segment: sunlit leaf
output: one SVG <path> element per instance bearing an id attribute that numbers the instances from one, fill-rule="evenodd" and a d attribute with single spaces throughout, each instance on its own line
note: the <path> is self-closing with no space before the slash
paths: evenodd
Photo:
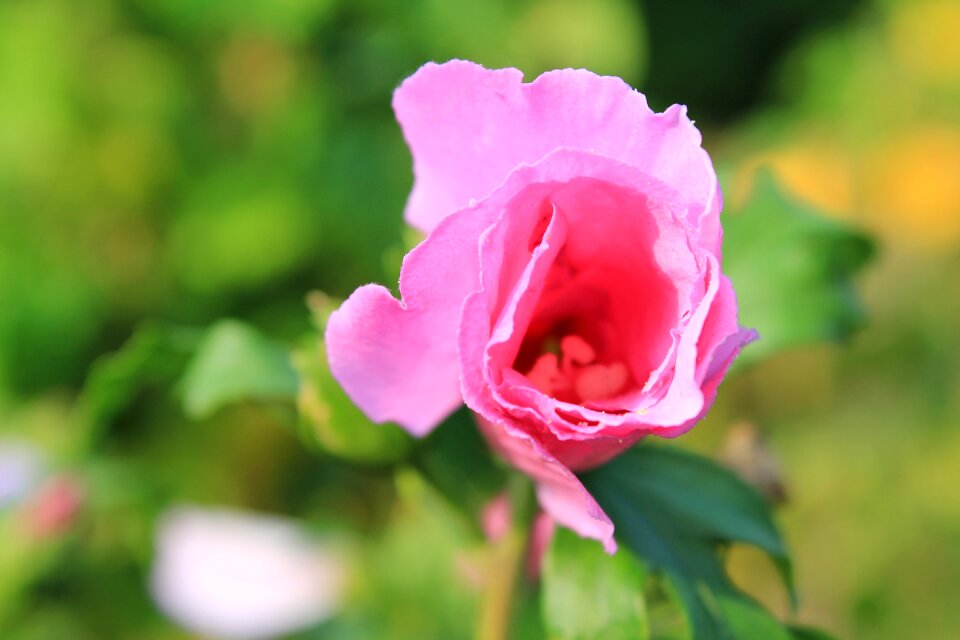
<path id="1" fill-rule="evenodd" d="M 544 561 L 542 606 L 549 637 L 555 640 L 586 640 L 597 638 L 608 640 L 647 640 L 649 636 L 643 590 L 646 571 L 642 564 L 626 549 L 612 556 L 605 553 L 601 546 L 594 541 L 582 538 L 568 529 L 561 528 L 556 531 Z"/>
<path id="2" fill-rule="evenodd" d="M 606 465 L 583 475 L 583 481 L 615 524 L 618 538 L 654 569 L 662 570 L 686 614 L 695 640 L 767 638 L 786 640 L 790 637 L 785 628 L 759 605 L 735 588 L 728 579 L 718 552 L 719 544 L 742 542 L 762 548 L 774 558 L 789 584 L 790 570 L 784 544 L 772 521 L 768 507 L 756 493 L 727 470 L 704 458 L 672 448 L 643 445 L 627 452 Z"/>
<path id="3" fill-rule="evenodd" d="M 759 360 L 785 348 L 817 341 L 843 339 L 863 323 L 863 315 L 851 278 L 869 260 L 873 247 L 866 237 L 837 222 L 821 217 L 804 205 L 786 196 L 767 172 L 757 176 L 752 196 L 741 210 L 735 210 L 724 216 L 724 270 L 731 278 L 737 291 L 741 324 L 758 330 L 762 339 L 744 350 L 740 358 L 741 363 Z"/>
<path id="4" fill-rule="evenodd" d="M 308 344 L 294 355 L 294 361 L 301 378 L 298 402 L 302 437 L 309 445 L 318 446 L 322 449 L 340 457 L 357 462 L 390 462 L 402 459 L 409 453 L 413 440 L 396 424 L 374 424 L 356 406 L 345 393 L 330 372 L 324 344 L 319 336 L 313 336 Z"/>
<path id="5" fill-rule="evenodd" d="M 223 320 L 212 326 L 207 333 L 190 363 L 182 380 L 183 405 L 187 415 L 194 419 L 202 419 L 210 416 L 222 407 L 242 400 L 292 400 L 296 395 L 299 383 L 297 374 L 284 347 L 266 338 L 250 326 L 234 320 Z"/>
<path id="6" fill-rule="evenodd" d="M 323 337 L 327 319 L 341 302 L 317 290 L 309 295 L 307 301 L 317 333 L 309 335 L 305 345 L 294 354 L 294 363 L 301 377 L 298 399 L 300 434 L 307 445 L 318 448 L 350 461 L 372 463 L 385 463 L 398 461 L 406 457 L 412 447 L 413 439 L 396 424 L 374 424 L 348 397 L 330 371 Z"/>

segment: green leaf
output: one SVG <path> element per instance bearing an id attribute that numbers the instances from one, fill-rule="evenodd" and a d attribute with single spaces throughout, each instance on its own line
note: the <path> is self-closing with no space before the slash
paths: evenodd
<path id="1" fill-rule="evenodd" d="M 117 351 L 102 357 L 91 367 L 78 404 L 85 423 L 92 431 L 91 435 L 102 433 L 128 408 L 143 391 L 154 386 L 171 385 L 182 373 L 199 340 L 200 332 L 189 328 L 168 326 L 152 322 L 141 325 L 127 342 Z"/>
<path id="2" fill-rule="evenodd" d="M 300 436 L 307 445 L 353 462 L 370 463 L 391 463 L 404 459 L 412 449 L 413 439 L 395 423 L 377 424 L 370 421 L 345 393 L 330 371 L 323 337 L 328 317 L 341 302 L 317 290 L 308 294 L 307 302 L 317 333 L 309 335 L 305 345 L 294 354 L 294 363 L 301 377 L 298 400 Z"/>
<path id="3" fill-rule="evenodd" d="M 643 493 L 645 502 L 668 514 L 674 524 L 701 539 L 751 544 L 767 552 L 775 563 L 792 597 L 794 593 L 792 570 L 788 552 L 772 518 L 769 505 L 755 490 L 726 468 L 707 458 L 673 447 L 644 446 L 628 453 L 635 458 L 633 464 L 642 467 L 642 474 L 631 470 L 627 479 L 635 490 Z"/>
<path id="4" fill-rule="evenodd" d="M 775 559 L 789 587 L 790 567 L 784 544 L 774 525 L 767 506 L 755 492 L 729 471 L 707 459 L 671 447 L 641 446 L 629 451 L 607 464 L 584 475 L 581 479 L 616 525 L 618 537 L 654 569 L 662 570 L 687 616 L 695 640 L 762 638 L 789 640 L 789 634 L 777 620 L 731 584 L 718 554 L 718 546 L 734 542 L 749 543 L 766 551 Z"/>
<path id="5" fill-rule="evenodd" d="M 544 561 L 542 603 L 545 623 L 551 640 L 589 640 L 595 638 L 610 640 L 646 640 L 650 638 L 643 592 L 646 572 L 642 564 L 626 549 L 612 556 L 605 553 L 595 541 L 584 539 L 564 527 L 556 531 Z"/>
<path id="6" fill-rule="evenodd" d="M 298 406 L 300 413 L 300 434 L 307 444 L 354 462 L 378 463 L 395 462 L 406 457 L 411 449 L 413 440 L 405 431 L 395 424 L 374 424 L 354 404 L 342 389 L 329 370 L 324 343 L 319 336 L 312 336 L 309 344 L 294 354 L 294 363 L 301 376 Z"/>
<path id="7" fill-rule="evenodd" d="M 742 364 L 759 360 L 785 348 L 817 341 L 843 339 L 862 325 L 863 315 L 851 277 L 867 263 L 873 252 L 872 244 L 866 237 L 835 221 L 819 216 L 808 207 L 786 196 L 769 173 L 761 172 L 757 176 L 753 194 L 741 209 L 724 216 L 724 271 L 732 280 L 737 291 L 741 324 L 758 330 L 762 339 L 745 350 L 738 361 Z"/>
<path id="8" fill-rule="evenodd" d="M 285 348 L 263 336 L 252 327 L 234 320 L 221 320 L 210 328 L 190 363 L 182 380 L 183 403 L 186 414 L 193 419 L 207 418 L 226 405 L 249 399 L 263 400 L 284 399 L 295 399 L 299 381 Z"/>
<path id="9" fill-rule="evenodd" d="M 473 415 L 467 408 L 460 408 L 428 436 L 417 449 L 412 458 L 414 465 L 429 482 L 453 504 L 471 515 L 471 519 L 505 486 L 506 472 L 493 458 L 489 448 L 477 429 Z"/>

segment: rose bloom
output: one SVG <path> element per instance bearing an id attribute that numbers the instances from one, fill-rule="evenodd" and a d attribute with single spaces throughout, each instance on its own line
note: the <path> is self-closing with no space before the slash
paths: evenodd
<path id="1" fill-rule="evenodd" d="M 584 70 L 552 70 L 526 85 L 517 69 L 488 70 L 468 61 L 424 65 L 395 92 L 393 105 L 414 158 L 415 183 L 405 211 L 407 221 L 429 235 L 403 259 L 399 301 L 380 285 L 366 285 L 355 291 L 329 319 L 326 336 L 331 371 L 358 406 L 374 421 L 395 421 L 415 435 L 425 435 L 463 402 L 475 412 L 486 439 L 505 459 L 536 480 L 540 505 L 556 521 L 615 550 L 613 524 L 573 473 L 604 463 L 648 434 L 671 437 L 684 433 L 705 414 L 732 359 L 756 334 L 738 326 L 735 292 L 720 268 L 722 198 L 713 166 L 684 107 L 676 105 L 659 114 L 650 110 L 644 97 L 617 78 L 599 76 Z"/>

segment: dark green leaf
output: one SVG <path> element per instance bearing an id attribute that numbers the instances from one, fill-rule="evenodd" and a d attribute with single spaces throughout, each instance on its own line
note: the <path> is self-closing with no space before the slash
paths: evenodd
<path id="1" fill-rule="evenodd" d="M 488 446 L 481 436 L 475 424 L 473 415 L 467 408 L 461 408 L 436 429 L 418 448 L 413 457 L 414 464 L 431 483 L 454 504 L 472 514 L 476 513 L 505 486 L 506 473 L 492 457 Z"/>
<path id="2" fill-rule="evenodd" d="M 792 596 L 793 592 L 792 571 L 787 550 L 771 516 L 769 504 L 753 489 L 744 483 L 738 476 L 709 459 L 672 447 L 647 447 L 637 448 L 629 453 L 634 459 L 633 466 L 642 467 L 642 473 L 637 473 L 627 468 L 612 468 L 611 473 L 621 473 L 621 482 L 628 482 L 644 496 L 644 501 L 668 515 L 675 525 L 701 539 L 751 544 L 767 552 L 775 562 Z"/>
<path id="3" fill-rule="evenodd" d="M 299 382 L 288 353 L 282 346 L 264 337 L 252 327 L 234 320 L 223 320 L 211 327 L 190 363 L 182 381 L 183 403 L 187 415 L 195 419 L 202 419 L 210 416 L 223 406 L 240 401 L 252 399 L 258 400 L 293 399 L 296 395 Z"/>
<path id="4" fill-rule="evenodd" d="M 595 541 L 584 539 L 569 530 L 561 528 L 556 531 L 544 561 L 542 606 L 549 637 L 555 640 L 587 640 L 598 638 L 609 640 L 645 640 L 649 638 L 646 609 L 643 594 L 645 571 L 642 564 L 626 549 L 612 556 L 605 553 Z"/>
<path id="5" fill-rule="evenodd" d="M 171 385 L 182 373 L 199 339 L 199 332 L 193 329 L 165 326 L 154 323 L 142 324 L 120 350 L 100 358 L 92 367 L 86 381 L 80 400 L 80 405 L 84 421 L 93 432 L 103 432 L 146 388 L 158 385 Z"/>
<path id="6" fill-rule="evenodd" d="M 863 323 L 863 315 L 851 278 L 872 257 L 872 245 L 866 237 L 837 222 L 821 217 L 807 207 L 784 195 L 768 173 L 759 173 L 753 194 L 741 210 L 732 212 L 724 217 L 724 271 L 732 280 L 737 290 L 741 325 L 758 329 L 762 339 L 742 353 L 739 363 L 756 361 L 785 348 L 817 341 L 843 339 Z"/>
<path id="7" fill-rule="evenodd" d="M 652 567 L 663 571 L 688 617 L 695 640 L 756 638 L 787 639 L 789 635 L 779 622 L 730 583 L 717 552 L 720 543 L 743 542 L 757 546 L 771 554 L 789 582 L 789 564 L 784 545 L 773 523 L 766 505 L 758 495 L 729 471 L 707 459 L 672 448 L 655 446 L 641 446 L 627 452 L 606 465 L 584 475 L 583 481 L 616 525 L 618 537 Z"/>
<path id="8" fill-rule="evenodd" d="M 836 637 L 821 630 L 810 627 L 802 626 L 791 626 L 790 630 L 793 640 L 836 640 Z"/>

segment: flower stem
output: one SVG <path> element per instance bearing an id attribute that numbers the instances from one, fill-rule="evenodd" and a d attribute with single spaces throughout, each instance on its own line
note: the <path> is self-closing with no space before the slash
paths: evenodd
<path id="1" fill-rule="evenodd" d="M 497 544 L 492 552 L 490 576 L 483 595 L 475 636 L 477 640 L 508 640 L 517 596 L 517 588 L 521 582 L 528 543 L 531 522 L 536 512 L 536 502 L 531 482 L 523 476 L 513 476 L 508 488 L 512 510 L 511 526 L 508 532 Z"/>

